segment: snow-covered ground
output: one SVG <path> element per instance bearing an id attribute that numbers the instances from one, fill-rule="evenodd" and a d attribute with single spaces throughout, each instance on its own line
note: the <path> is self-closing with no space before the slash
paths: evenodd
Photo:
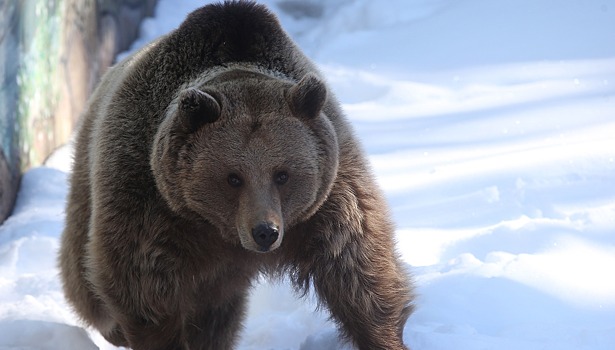
<path id="1" fill-rule="evenodd" d="M 284 26 L 304 50 L 322 67 L 371 157 L 376 174 L 391 203 L 398 230 L 399 251 L 412 270 L 418 286 L 418 309 L 405 326 L 405 341 L 415 350 L 537 349 L 578 350 L 615 350 L 615 2 L 608 0 L 336 0 L 263 0 L 279 15 Z M 55 260 L 63 219 L 63 209 L 70 158 L 67 150 L 56 154 L 46 167 L 35 168 L 25 174 L 15 213 L 0 228 L 0 349 L 114 349 L 94 331 L 82 329 L 62 296 Z M 297 300 L 285 283 L 257 286 L 239 349 L 341 349 L 333 326 L 311 300 Z M 144 23 L 140 45 L 177 26 L 189 11 L 205 3 L 197 0 L 160 0 L 155 18 Z"/>

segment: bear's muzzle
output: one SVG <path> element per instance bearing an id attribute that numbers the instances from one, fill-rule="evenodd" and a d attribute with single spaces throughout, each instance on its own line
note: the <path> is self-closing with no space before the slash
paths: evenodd
<path id="1" fill-rule="evenodd" d="M 278 239 L 280 235 L 279 228 L 278 226 L 270 222 L 262 222 L 252 228 L 251 232 L 255 242 L 258 246 L 259 251 L 263 252 L 267 252 L 271 247 Z"/>

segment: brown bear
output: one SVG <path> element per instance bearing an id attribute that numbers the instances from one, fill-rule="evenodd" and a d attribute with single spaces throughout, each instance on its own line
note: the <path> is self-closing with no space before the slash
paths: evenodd
<path id="1" fill-rule="evenodd" d="M 386 205 L 353 132 L 318 70 L 284 32 L 274 15 L 263 6 L 247 1 L 232 1 L 203 7 L 190 14 L 180 27 L 117 64 L 104 77 L 92 97 L 79 130 L 59 260 L 65 295 L 83 321 L 99 330 L 110 343 L 135 349 L 233 349 L 244 317 L 248 293 L 255 278 L 261 274 L 276 277 L 289 276 L 300 295 L 312 287 L 345 337 L 360 349 L 407 349 L 402 342 L 403 327 L 412 310 L 413 295 L 410 280 L 394 248 L 394 229 Z"/>

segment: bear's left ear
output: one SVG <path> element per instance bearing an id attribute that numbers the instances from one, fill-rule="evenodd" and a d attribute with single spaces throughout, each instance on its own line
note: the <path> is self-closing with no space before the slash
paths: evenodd
<path id="1" fill-rule="evenodd" d="M 326 101 L 327 95 L 327 90 L 324 82 L 313 73 L 308 73 L 295 85 L 289 89 L 289 102 L 292 110 L 299 118 L 311 119 L 317 117 L 320 113 Z"/>
<path id="2" fill-rule="evenodd" d="M 213 96 L 205 92 L 195 88 L 190 88 L 180 93 L 178 107 L 178 111 L 181 124 L 190 132 L 196 131 L 203 124 L 215 122 L 220 117 L 221 109 L 219 104 Z"/>

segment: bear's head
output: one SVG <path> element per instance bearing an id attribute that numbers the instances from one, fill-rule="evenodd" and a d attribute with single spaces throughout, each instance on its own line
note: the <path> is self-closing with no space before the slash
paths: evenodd
<path id="1" fill-rule="evenodd" d="M 151 157 L 151 166 L 159 192 L 172 210 L 178 214 L 192 217 L 196 215 L 214 225 L 225 240 L 252 251 L 267 252 L 279 247 L 286 231 L 294 225 L 311 217 L 327 197 L 337 174 L 338 162 L 338 146 L 336 133 L 331 122 L 324 112 L 327 93 L 325 84 L 313 74 L 307 74 L 297 84 L 255 71 L 234 69 L 220 73 L 203 83 L 182 89 L 169 107 L 155 137 Z"/>

